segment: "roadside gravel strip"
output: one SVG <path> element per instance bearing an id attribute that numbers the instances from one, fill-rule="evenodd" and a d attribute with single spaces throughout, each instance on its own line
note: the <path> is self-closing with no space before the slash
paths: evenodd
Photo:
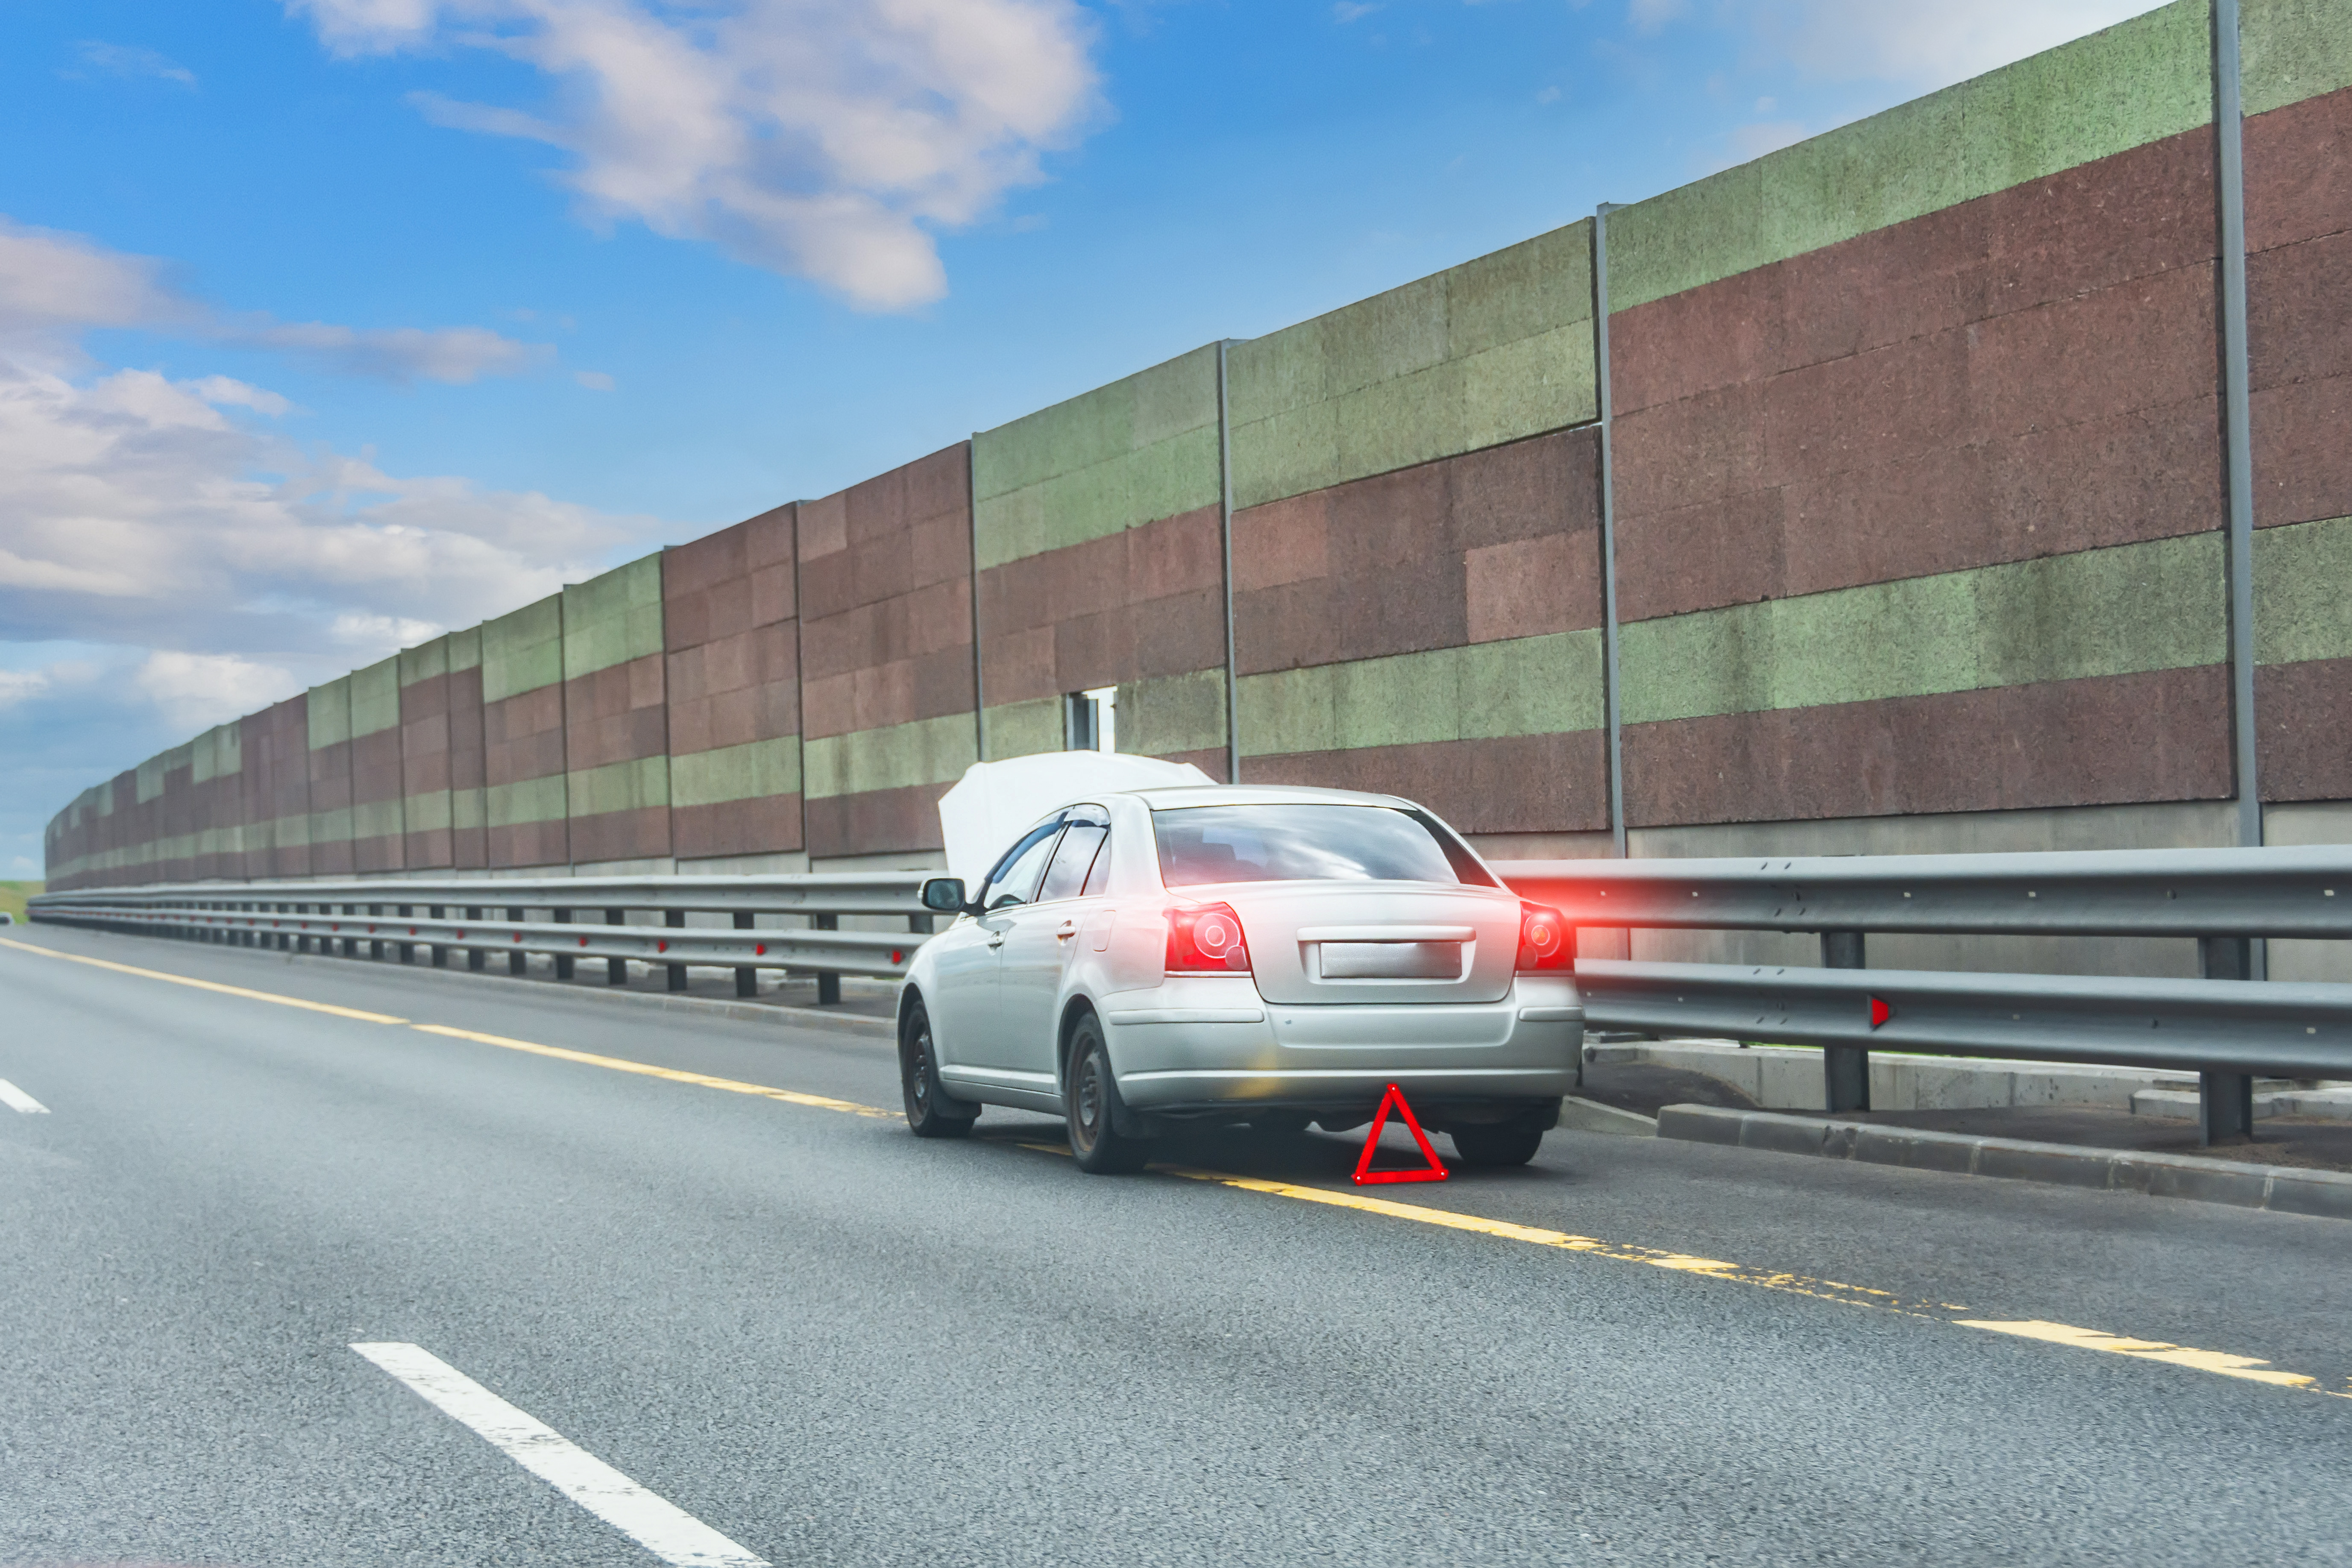
<path id="1" fill-rule="evenodd" d="M 2034 1319 L 2001 1320 L 1974 1316 L 1966 1306 L 1759 1267 L 1607 1240 L 1339 1190 L 1175 1164 L 1154 1164 L 1153 1173 L 1270 1196 L 1648 1267 L 1710 1279 L 1811 1297 L 1975 1330 L 2158 1363 L 2258 1384 L 2352 1400 L 2352 1390 L 2327 1389 L 2313 1375 L 2274 1368 L 2263 1360 Z M 310 1009 L 592 1067 L 866 1118 L 898 1120 L 895 1110 L 441 1025 L 414 1024 L 394 1016 L 222 984 L 0 939 L 0 946 L 170 984 L 184 984 L 253 1000 Z M 1022 1147 L 1067 1155 L 1059 1145 L 1026 1142 Z M 1775 1122 L 1798 1122 L 1806 1119 L 1770 1116 Z"/>

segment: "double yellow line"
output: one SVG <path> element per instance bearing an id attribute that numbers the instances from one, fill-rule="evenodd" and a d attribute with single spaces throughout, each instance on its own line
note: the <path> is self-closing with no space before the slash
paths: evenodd
<path id="1" fill-rule="evenodd" d="M 2315 1377 L 2273 1368 L 2264 1360 L 2117 1335 L 2039 1320 L 1999 1320 L 1969 1316 L 1965 1305 L 1925 1300 L 1909 1300 L 1874 1289 L 1655 1248 L 1643 1247 L 1360 1194 L 1176 1165 L 1153 1165 L 1160 1173 L 1244 1191 L 1794 1294 L 1927 1319 L 1966 1328 L 2193 1369 L 2231 1378 L 2352 1399 L 2352 1390 L 2324 1389 Z M 867 1118 L 897 1120 L 900 1113 L 883 1108 L 440 1025 L 416 1024 L 404 1018 L 146 969 L 0 938 L 2 947 L 215 993 L 377 1024 L 405 1025 L 416 1031 L 613 1070 Z M 1066 1154 L 1058 1145 L 1032 1144 L 1025 1146 Z"/>

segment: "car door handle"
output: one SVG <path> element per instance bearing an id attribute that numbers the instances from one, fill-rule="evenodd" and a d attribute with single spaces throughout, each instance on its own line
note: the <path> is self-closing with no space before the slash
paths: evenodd
<path id="1" fill-rule="evenodd" d="M 988 939 L 987 945 L 992 949 L 997 949 L 1003 947 L 1005 938 L 1004 932 L 998 931 Z"/>
<path id="2" fill-rule="evenodd" d="M 1066 921 L 1055 933 L 1057 941 L 1066 942 L 1076 934 L 1076 924 L 1075 921 Z"/>

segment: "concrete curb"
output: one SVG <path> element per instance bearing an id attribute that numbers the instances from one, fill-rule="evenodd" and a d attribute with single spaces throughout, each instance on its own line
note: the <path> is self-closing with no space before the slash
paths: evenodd
<path id="1" fill-rule="evenodd" d="M 1601 1134 L 1650 1137 L 1657 1135 L 1658 1122 L 1650 1117 L 1575 1096 L 1569 1096 L 1564 1099 L 1558 1126 L 1563 1129 Z"/>
<path id="2" fill-rule="evenodd" d="M 1657 1135 L 1663 1138 L 2003 1179 L 2027 1180 L 2095 1190 L 2124 1191 L 2301 1215 L 2352 1220 L 2352 1174 L 2138 1152 L 2122 1152 L 1996 1137 L 1967 1135 L 1734 1109 L 1677 1104 L 1661 1110 Z"/>

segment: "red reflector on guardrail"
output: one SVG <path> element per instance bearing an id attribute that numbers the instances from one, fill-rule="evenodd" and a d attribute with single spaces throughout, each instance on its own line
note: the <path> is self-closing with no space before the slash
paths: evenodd
<path id="1" fill-rule="evenodd" d="M 1869 1012 L 1870 1028 L 1875 1029 L 1884 1026 L 1891 1018 L 1891 1007 L 1885 1000 L 1874 996 L 1869 999 Z"/>

